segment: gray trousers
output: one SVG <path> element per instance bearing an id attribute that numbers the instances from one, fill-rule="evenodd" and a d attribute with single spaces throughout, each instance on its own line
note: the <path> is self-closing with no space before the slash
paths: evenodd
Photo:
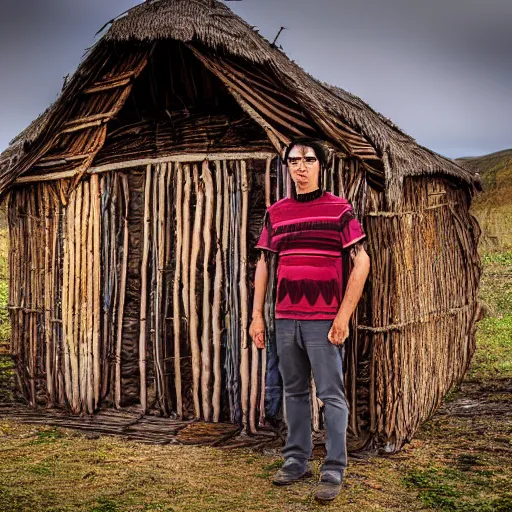
<path id="1" fill-rule="evenodd" d="M 337 346 L 330 343 L 327 336 L 332 324 L 332 320 L 306 320 L 276 319 L 276 340 L 279 359 L 279 367 L 283 381 L 286 416 L 288 431 L 287 441 L 283 453 L 284 458 L 294 457 L 306 463 L 312 452 L 311 410 L 310 405 L 310 374 L 312 370 L 316 386 L 317 395 L 325 405 L 326 447 L 327 455 L 321 470 L 344 470 L 347 464 L 346 433 L 348 421 L 348 409 L 344 391 L 342 364 L 342 353 L 344 346 Z"/>

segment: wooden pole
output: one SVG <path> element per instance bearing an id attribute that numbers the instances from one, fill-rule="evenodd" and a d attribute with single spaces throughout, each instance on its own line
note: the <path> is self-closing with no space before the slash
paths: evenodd
<path id="1" fill-rule="evenodd" d="M 88 378 L 92 370 L 89 363 L 88 338 L 88 330 L 87 317 L 89 297 L 87 293 L 88 291 L 88 268 L 87 264 L 88 254 L 87 240 L 88 232 L 90 202 L 89 183 L 84 181 L 82 185 L 82 195 L 83 201 L 81 217 L 81 234 L 80 245 L 81 261 L 80 265 L 81 271 L 80 279 L 81 283 L 80 308 L 80 365 L 81 383 L 80 381 L 83 408 L 92 413 L 92 402 L 89 395 Z"/>
<path id="2" fill-rule="evenodd" d="M 70 301 L 68 309 L 68 321 L 69 335 L 68 340 L 70 348 L 70 360 L 72 388 L 72 401 L 71 405 L 72 411 L 76 414 L 80 412 L 79 385 L 77 342 L 77 337 L 75 317 L 78 304 L 78 298 L 76 292 L 76 282 L 78 278 L 76 266 L 76 245 L 75 245 L 77 222 L 76 208 L 79 203 L 77 197 L 80 193 L 78 188 L 72 191 L 70 198 L 70 205 L 68 221 L 70 226 L 70 235 L 69 239 L 70 253 L 70 269 L 69 292 Z"/>
<path id="3" fill-rule="evenodd" d="M 202 318 L 203 324 L 201 340 L 201 346 L 202 350 L 201 357 L 202 362 L 201 383 L 201 388 L 203 411 L 203 416 L 205 421 L 211 421 L 211 402 L 210 393 L 211 367 L 212 363 L 210 346 L 211 326 L 210 278 L 209 271 L 209 261 L 211 249 L 212 228 L 214 201 L 214 192 L 213 181 L 209 167 L 209 163 L 205 160 L 202 164 L 202 171 L 201 178 L 204 185 L 205 203 L 205 210 L 203 228 L 204 254 L 203 255 L 203 302 L 202 306 L 203 310 Z"/>
<path id="4" fill-rule="evenodd" d="M 201 409 L 199 397 L 200 378 L 201 368 L 201 357 L 198 336 L 198 311 L 196 291 L 197 267 L 197 263 L 200 246 L 201 223 L 204 201 L 204 187 L 199 182 L 197 167 L 194 165 L 193 169 L 194 179 L 194 183 L 196 190 L 196 204 L 193 229 L 190 263 L 190 338 L 192 357 L 193 391 L 193 395 L 195 415 L 198 420 L 201 416 Z"/>
<path id="5" fill-rule="evenodd" d="M 156 333 L 155 339 L 159 361 L 160 385 L 161 393 L 160 402 L 163 413 L 169 415 L 170 403 L 166 386 L 164 356 L 165 334 L 165 306 L 163 303 L 163 298 L 165 267 L 165 257 L 166 251 L 165 228 L 166 194 L 167 170 L 167 163 L 162 163 L 160 169 L 157 190 L 157 206 L 156 241 L 155 239 L 157 254 L 157 301 L 155 309 L 156 315 L 155 319 Z"/>
<path id="6" fill-rule="evenodd" d="M 87 266 L 86 293 L 86 332 L 87 354 L 87 404 L 88 412 L 91 413 L 94 411 L 94 368 L 93 345 L 93 270 L 94 266 L 93 239 L 93 216 L 90 189 L 90 182 L 84 183 L 84 190 L 89 206 L 87 214 L 87 241 L 86 245 L 87 259 L 86 268 Z"/>
<path id="7" fill-rule="evenodd" d="M 97 175 L 93 175 L 90 182 L 91 192 L 91 202 L 93 226 L 93 272 L 92 276 L 93 282 L 93 295 L 92 299 L 93 309 L 93 339 L 92 337 L 94 378 L 93 377 L 94 389 L 94 406 L 95 410 L 99 406 L 100 396 L 101 377 L 100 370 L 100 344 L 101 322 L 100 310 L 101 306 L 100 301 L 101 279 L 101 264 L 100 223 L 101 222 L 100 211 L 99 177 Z"/>
<path id="8" fill-rule="evenodd" d="M 271 204 L 271 166 L 272 158 L 270 157 L 266 160 L 265 183 L 265 204 L 268 208 Z"/>
<path id="9" fill-rule="evenodd" d="M 122 396 L 121 383 L 121 362 L 122 342 L 124 311 L 126 292 L 127 269 L 128 265 L 129 235 L 128 223 L 129 205 L 129 188 L 127 175 L 123 173 L 120 175 L 123 194 L 124 211 L 123 218 L 123 251 L 121 265 L 121 277 L 120 286 L 119 309 L 117 319 L 116 359 L 115 407 L 120 409 Z"/>
<path id="10" fill-rule="evenodd" d="M 189 288 L 190 266 L 190 202 L 191 190 L 190 165 L 184 165 L 183 170 L 185 177 L 183 207 L 183 237 L 182 260 L 182 277 L 183 281 L 182 294 L 183 302 L 187 324 L 187 334 L 188 334 L 190 318 L 190 303 Z M 190 342 L 189 336 L 187 336 L 188 341 Z"/>
<path id="11" fill-rule="evenodd" d="M 173 288 L 173 322 L 174 344 L 174 365 L 175 381 L 176 403 L 176 411 L 178 418 L 182 418 L 183 414 L 182 384 L 181 377 L 181 311 L 179 299 L 179 295 L 181 276 L 181 265 L 180 263 L 183 239 L 182 227 L 183 223 L 182 217 L 183 186 L 183 173 L 181 164 L 175 164 L 176 184 L 175 188 L 176 192 L 176 223 L 175 234 L 176 238 L 175 261 L 175 268 Z"/>
<path id="12" fill-rule="evenodd" d="M 143 245 L 141 271 L 141 294 L 140 317 L 139 346 L 139 362 L 140 384 L 140 403 L 143 414 L 147 413 L 147 389 L 146 372 L 147 344 L 146 340 L 147 332 L 147 289 L 149 245 L 150 222 L 151 180 L 151 165 L 146 166 L 146 172 L 144 194 L 144 212 L 143 235 Z"/>
<path id="13" fill-rule="evenodd" d="M 75 289 L 74 294 L 73 335 L 73 343 L 76 356 L 76 362 L 77 366 L 76 373 L 77 377 L 74 381 L 77 390 L 76 394 L 78 398 L 77 409 L 75 412 L 79 412 L 82 408 L 83 398 L 83 387 L 85 376 L 82 358 L 84 355 L 81 349 L 81 324 L 80 320 L 82 307 L 81 298 L 81 247 L 82 235 L 81 231 L 82 225 L 82 194 L 83 186 L 81 182 L 76 188 L 74 225 L 75 231 L 75 276 L 74 283 Z"/>
<path id="14" fill-rule="evenodd" d="M 50 245 L 54 226 L 53 219 L 50 219 L 50 201 L 48 187 L 42 185 L 43 197 L 44 225 L 44 333 L 45 337 L 46 367 L 46 382 L 49 402 L 47 403 L 50 407 L 54 405 L 55 401 L 54 372 L 54 343 L 51 322 L 53 292 L 52 281 L 51 258 Z"/>
<path id="15" fill-rule="evenodd" d="M 108 334 L 108 344 L 103 344 L 103 357 L 106 363 L 106 368 L 105 375 L 108 375 L 109 383 L 104 385 L 103 388 L 105 395 L 109 392 L 115 405 L 116 386 L 118 365 L 117 342 L 117 320 L 119 301 L 120 287 L 119 283 L 118 262 L 119 255 L 118 236 L 120 229 L 120 192 L 119 173 L 112 173 L 105 185 L 105 193 L 107 193 L 109 198 L 109 233 L 105 235 L 104 240 L 108 241 L 110 273 L 111 271 L 110 294 L 111 298 L 109 306 L 106 311 L 109 329 Z"/>
<path id="16" fill-rule="evenodd" d="M 221 230 L 222 212 L 222 169 L 220 160 L 215 162 L 216 200 L 215 231 L 216 254 L 215 262 L 214 294 L 212 312 L 212 323 L 213 345 L 214 352 L 213 363 L 214 384 L 213 389 L 213 421 L 218 422 L 220 418 L 221 392 L 222 375 L 221 370 L 221 307 L 223 280 L 223 262 L 221 240 L 222 234 Z"/>
<path id="17" fill-rule="evenodd" d="M 343 177 L 344 167 L 344 162 L 343 158 L 339 158 L 338 165 L 338 195 L 341 197 L 346 197 L 345 194 L 344 181 Z"/>
<path id="18" fill-rule="evenodd" d="M 79 247 L 80 245 L 80 299 L 79 322 L 79 337 L 80 359 L 80 387 L 82 406 L 83 409 L 88 411 L 88 391 L 87 382 L 90 371 L 88 363 L 87 338 L 87 304 L 88 300 L 87 291 L 87 233 L 89 209 L 89 183 L 84 181 L 82 184 L 82 205 Z"/>
<path id="19" fill-rule="evenodd" d="M 70 350 L 69 335 L 70 337 L 68 314 L 70 306 L 69 289 L 70 265 L 70 253 L 69 255 L 70 244 L 69 240 L 70 236 L 70 224 L 69 219 L 72 206 L 68 204 L 64 211 L 63 232 L 63 271 L 62 294 L 62 305 L 61 309 L 62 317 L 62 339 L 64 359 L 63 364 L 64 369 L 63 374 L 65 397 L 69 405 L 72 401 L 72 395 L 70 369 Z"/>
<path id="20" fill-rule="evenodd" d="M 223 178 L 223 198 L 224 202 L 223 211 L 222 242 L 223 265 L 225 276 L 224 282 L 225 308 L 225 315 L 224 322 L 227 335 L 226 352 L 226 360 L 225 364 L 226 370 L 226 380 L 228 391 L 228 399 L 231 421 L 234 421 L 235 409 L 233 398 L 233 394 L 231 386 L 232 376 L 230 373 L 231 364 L 229 360 L 232 340 L 231 303 L 230 303 L 232 287 L 233 283 L 229 280 L 232 278 L 232 267 L 230 264 L 228 276 L 228 261 L 231 261 L 231 257 L 230 229 L 232 221 L 231 214 L 231 205 L 233 201 L 232 193 L 232 176 L 229 176 L 226 160 L 222 162 Z"/>
<path id="21" fill-rule="evenodd" d="M 51 283 L 52 289 L 51 316 L 51 320 L 59 318 L 61 320 L 60 324 L 56 321 L 52 323 L 53 348 L 55 364 L 54 371 L 57 404 L 64 405 L 64 390 L 61 358 L 62 346 L 62 290 L 61 271 L 63 258 L 60 243 L 62 230 L 61 213 L 61 207 L 57 197 L 53 202 L 52 258 L 51 263 L 52 274 Z"/>
<path id="22" fill-rule="evenodd" d="M 159 190 L 160 178 L 163 170 L 160 164 L 156 168 L 153 182 L 151 203 L 152 205 L 152 268 L 151 287 L 154 291 L 153 300 L 153 327 L 152 331 L 153 347 L 154 378 L 156 390 L 156 394 L 161 411 L 164 412 L 163 390 L 162 385 L 163 380 L 162 371 L 161 345 L 160 341 L 161 337 L 161 285 L 160 258 L 159 229 Z"/>
<path id="23" fill-rule="evenodd" d="M 30 393 L 30 405 L 36 408 L 36 387 L 35 383 L 36 361 L 36 347 L 37 339 L 34 335 L 34 325 L 33 327 L 35 305 L 34 302 L 36 298 L 35 289 L 35 267 L 37 264 L 37 260 L 35 252 L 35 237 L 32 236 L 35 230 L 34 222 L 35 216 L 35 207 L 33 199 L 34 191 L 32 190 L 28 192 L 27 233 L 28 237 L 26 240 L 27 247 L 26 256 L 26 263 L 30 270 L 28 274 L 28 289 L 26 293 L 27 301 L 30 305 L 31 312 L 27 314 L 29 327 L 28 333 L 23 333 L 26 337 L 27 342 L 28 362 Z"/>
<path id="24" fill-rule="evenodd" d="M 242 401 L 242 410 L 243 424 L 247 427 L 249 403 L 249 362 L 248 331 L 248 309 L 247 272 L 247 233 L 248 211 L 248 182 L 246 165 L 246 161 L 241 161 L 240 167 L 241 177 L 242 206 L 241 217 L 240 248 L 240 278 L 239 282 L 240 290 L 241 316 L 241 377 L 242 393 L 241 397 Z M 251 419 L 253 423 L 250 430 L 255 429 L 255 418 L 256 402 L 253 400 L 252 405 L 254 409 Z"/>

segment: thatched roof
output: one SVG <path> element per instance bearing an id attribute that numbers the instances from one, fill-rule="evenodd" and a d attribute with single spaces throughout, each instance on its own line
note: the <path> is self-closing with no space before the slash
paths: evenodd
<path id="1" fill-rule="evenodd" d="M 454 162 L 419 145 L 389 120 L 376 112 L 359 98 L 339 88 L 322 83 L 312 77 L 223 4 L 216 0 L 153 0 L 140 4 L 112 22 L 110 27 L 81 65 L 55 104 L 15 139 L 12 144 L 0 157 L 0 196 L 16 178 L 26 172 L 48 150 L 50 137 L 65 121 L 64 105 L 70 102 L 84 88 L 91 85 L 90 76 L 101 76 L 96 65 L 111 47 L 122 42 L 138 43 L 137 49 L 159 40 L 172 39 L 213 55 L 244 60 L 270 70 L 284 88 L 291 94 L 299 109 L 311 114 L 320 127 L 330 118 L 342 128 L 340 133 L 347 133 L 350 140 L 343 141 L 343 149 L 364 161 L 366 155 L 374 160 L 379 159 L 385 175 L 388 200 L 392 203 L 398 202 L 404 176 L 433 175 L 446 175 L 480 189 L 480 177 Z M 83 169 L 92 162 L 92 157 L 82 165 Z M 104 119 L 105 124 L 112 117 Z M 97 151 L 102 147 L 99 141 Z"/>

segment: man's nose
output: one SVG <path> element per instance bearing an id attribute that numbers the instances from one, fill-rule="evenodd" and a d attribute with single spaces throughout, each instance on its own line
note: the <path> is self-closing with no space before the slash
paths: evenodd
<path id="1" fill-rule="evenodd" d="M 304 158 L 301 158 L 299 166 L 299 170 L 302 171 L 306 170 L 306 167 Z"/>

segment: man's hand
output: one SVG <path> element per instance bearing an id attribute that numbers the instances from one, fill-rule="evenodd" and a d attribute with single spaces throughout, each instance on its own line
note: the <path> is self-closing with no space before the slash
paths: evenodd
<path id="1" fill-rule="evenodd" d="M 257 348 L 261 349 L 265 348 L 265 327 L 263 318 L 261 314 L 253 314 L 252 321 L 249 330 L 249 334 L 251 337 Z"/>
<path id="2" fill-rule="evenodd" d="M 349 336 L 349 322 L 342 317 L 336 316 L 334 320 L 330 330 L 328 334 L 328 339 L 332 344 L 337 345 L 342 345 Z"/>

